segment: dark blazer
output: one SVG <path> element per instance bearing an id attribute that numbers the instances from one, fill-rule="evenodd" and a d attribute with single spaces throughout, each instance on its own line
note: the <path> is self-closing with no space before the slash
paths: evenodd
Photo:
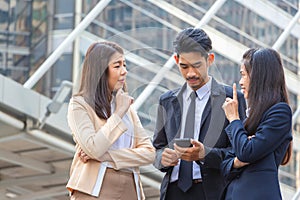
<path id="1" fill-rule="evenodd" d="M 223 199 L 242 199 L 246 200 L 261 199 L 270 199 L 274 200 L 281 199 L 281 195 L 278 178 L 278 167 L 282 161 L 292 137 L 291 131 L 292 129 L 292 113 L 290 107 L 285 103 L 277 103 L 270 108 L 265 112 L 257 129 L 255 136 L 250 141 L 247 137 L 247 133 L 244 128 L 243 124 L 241 120 L 236 120 L 229 124 L 226 131 L 231 141 L 232 145 L 234 151 L 227 154 L 225 159 L 221 165 L 222 171 L 226 179 L 230 181 L 227 189 L 227 193 L 224 192 Z M 234 157 L 235 157 L 244 162 L 251 163 L 248 165 L 239 169 L 232 169 Z"/>
<path id="2" fill-rule="evenodd" d="M 220 171 L 220 165 L 224 158 L 227 151 L 231 148 L 230 142 L 224 129 L 228 124 L 228 121 L 225 116 L 222 106 L 227 96 L 232 98 L 232 87 L 221 85 L 214 79 L 212 79 L 211 94 L 202 115 L 200 130 L 199 140 L 204 144 L 206 152 L 205 160 L 202 162 L 197 162 L 201 167 L 201 173 L 203 182 L 204 192 L 207 199 L 211 200 L 218 199 L 225 184 Z M 154 165 L 157 168 L 166 173 L 161 185 L 161 200 L 165 199 L 166 193 L 173 167 L 163 167 L 161 164 L 162 153 L 165 147 L 173 148 L 173 140 L 180 131 L 182 106 L 182 92 L 186 89 L 186 84 L 181 88 L 165 93 L 160 98 L 157 116 L 155 133 L 154 134 L 153 144 L 156 149 L 156 157 Z M 243 120 L 245 117 L 246 104 L 242 94 L 238 91 L 239 109 L 240 116 Z"/>

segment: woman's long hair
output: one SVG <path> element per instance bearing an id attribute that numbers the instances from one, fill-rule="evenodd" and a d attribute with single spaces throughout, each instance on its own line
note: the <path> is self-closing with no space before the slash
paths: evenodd
<path id="1" fill-rule="evenodd" d="M 245 66 L 247 72 L 250 77 L 250 81 L 247 101 L 250 109 L 248 118 L 246 120 L 245 125 L 245 129 L 248 131 L 249 135 L 254 135 L 262 117 L 265 112 L 271 107 L 277 103 L 282 102 L 289 103 L 285 80 L 284 72 L 281 58 L 279 54 L 274 50 L 269 48 L 265 48 L 261 49 L 250 49 L 244 53 L 243 58 L 243 62 Z M 290 142 L 288 149 L 282 162 L 281 165 L 287 164 L 290 159 L 292 151 L 292 145 Z"/>
<path id="2" fill-rule="evenodd" d="M 91 45 L 88 49 L 85 56 L 82 72 L 80 85 L 79 92 L 74 95 L 79 95 L 83 96 L 85 100 L 95 111 L 99 118 L 106 119 L 110 117 L 111 113 L 111 103 L 112 95 L 108 85 L 108 65 L 111 58 L 116 52 L 124 54 L 123 49 L 118 45 L 112 42 L 96 42 Z"/>

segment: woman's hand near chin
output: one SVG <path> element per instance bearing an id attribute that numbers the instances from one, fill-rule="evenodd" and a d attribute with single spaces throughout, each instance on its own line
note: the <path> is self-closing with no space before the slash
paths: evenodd
<path id="1" fill-rule="evenodd" d="M 133 97 L 129 96 L 127 92 L 126 94 L 122 89 L 119 89 L 116 94 L 116 106 L 115 113 L 119 115 L 122 118 L 128 110 L 130 106 L 133 102 Z"/>

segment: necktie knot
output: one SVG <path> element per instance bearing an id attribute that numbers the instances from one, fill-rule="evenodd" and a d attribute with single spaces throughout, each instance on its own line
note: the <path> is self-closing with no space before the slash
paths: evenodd
<path id="1" fill-rule="evenodd" d="M 190 95 L 191 101 L 195 101 L 195 100 L 197 96 L 197 94 L 194 90 Z"/>

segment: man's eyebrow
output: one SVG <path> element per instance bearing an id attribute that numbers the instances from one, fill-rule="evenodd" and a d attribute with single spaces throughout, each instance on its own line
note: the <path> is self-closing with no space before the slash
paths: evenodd
<path id="1" fill-rule="evenodd" d="M 198 62 L 191 64 L 193 65 L 197 65 L 202 63 L 202 61 L 198 61 Z"/>
<path id="2" fill-rule="evenodd" d="M 178 63 L 181 65 L 195 65 L 202 64 L 202 61 L 198 61 L 192 64 L 190 63 Z"/>

